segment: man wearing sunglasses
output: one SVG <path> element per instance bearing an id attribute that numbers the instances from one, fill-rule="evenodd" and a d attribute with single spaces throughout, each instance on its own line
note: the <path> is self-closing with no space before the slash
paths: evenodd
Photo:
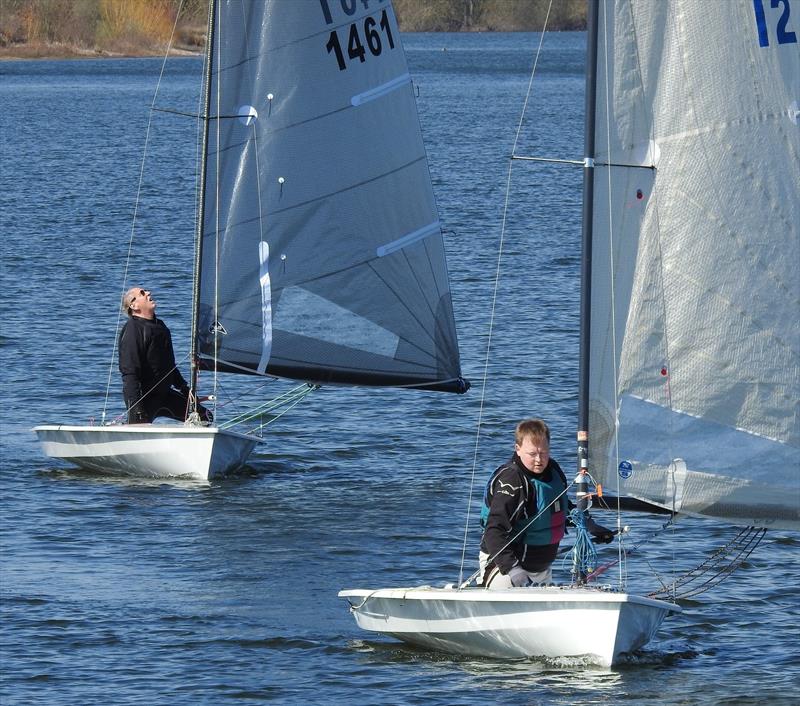
<path id="1" fill-rule="evenodd" d="M 128 412 L 128 423 L 151 423 L 157 417 L 162 416 L 184 421 L 192 410 L 190 400 L 190 387 L 176 366 L 170 331 L 164 323 L 155 316 L 156 302 L 149 291 L 138 286 L 128 290 L 123 297 L 122 306 L 128 317 L 119 337 L 119 367 L 123 381 L 123 394 Z M 212 414 L 199 403 L 197 409 L 201 419 L 208 422 L 212 421 Z"/>

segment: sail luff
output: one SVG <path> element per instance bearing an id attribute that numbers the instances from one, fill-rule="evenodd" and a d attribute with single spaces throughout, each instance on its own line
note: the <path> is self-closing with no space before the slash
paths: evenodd
<path id="1" fill-rule="evenodd" d="M 204 93 L 202 114 L 201 115 L 202 125 L 200 177 L 198 199 L 193 280 L 190 349 L 190 385 L 192 392 L 191 399 L 196 403 L 197 395 L 193 393 L 197 387 L 197 378 L 199 370 L 198 342 L 201 280 L 203 251 L 203 230 L 206 195 L 205 191 L 208 160 L 207 155 L 209 136 L 209 120 L 211 100 L 211 83 L 213 71 L 213 51 L 216 25 L 215 14 L 217 0 L 209 0 L 206 49 L 205 56 L 205 68 L 203 86 Z"/>
<path id="2" fill-rule="evenodd" d="M 578 471 L 587 471 L 589 460 L 589 421 L 591 306 L 592 256 L 595 164 L 596 83 L 598 36 L 598 0 L 589 0 L 588 7 L 586 69 L 583 187 L 581 265 L 579 367 L 577 451 Z"/>

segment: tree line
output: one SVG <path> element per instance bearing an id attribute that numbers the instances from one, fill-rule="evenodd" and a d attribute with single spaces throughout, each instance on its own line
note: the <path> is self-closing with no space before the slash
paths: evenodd
<path id="1" fill-rule="evenodd" d="M 175 47 L 198 51 L 204 43 L 208 0 L 0 0 L 0 50 L 5 55 L 43 55 L 73 50 L 77 53 L 102 52 L 126 54 L 159 53 L 172 36 Z M 575 30 L 585 28 L 586 0 L 452 0 L 392 0 L 401 30 L 417 32 L 434 31 L 537 31 L 546 26 L 558 30 Z M 316 2 L 320 0 L 286 0 L 294 2 Z M 354 0 L 339 0 L 349 4 Z"/>

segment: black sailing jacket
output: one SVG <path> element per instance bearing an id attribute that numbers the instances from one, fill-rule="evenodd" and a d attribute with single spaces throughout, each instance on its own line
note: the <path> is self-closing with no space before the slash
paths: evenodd
<path id="1" fill-rule="evenodd" d="M 176 367 L 170 331 L 159 318 L 149 319 L 131 316 L 122 328 L 119 339 L 119 367 L 123 381 L 123 395 L 128 407 L 131 407 L 147 393 L 154 397 L 160 397 L 168 393 L 171 387 L 181 390 L 188 390 L 188 385 Z"/>
<path id="2" fill-rule="evenodd" d="M 559 543 L 539 546 L 524 545 L 522 535 L 503 549 L 513 534 L 514 524 L 523 519 L 537 515 L 537 500 L 535 491 L 527 480 L 528 473 L 515 453 L 511 460 L 493 474 L 487 493 L 490 512 L 481 543 L 481 551 L 491 556 L 498 553 L 491 565 L 497 565 L 505 575 L 518 562 L 526 571 L 539 572 L 550 566 L 557 556 Z M 562 470 L 556 461 L 551 458 L 540 479 L 549 484 L 554 474 L 559 474 L 566 488 L 567 483 Z"/>

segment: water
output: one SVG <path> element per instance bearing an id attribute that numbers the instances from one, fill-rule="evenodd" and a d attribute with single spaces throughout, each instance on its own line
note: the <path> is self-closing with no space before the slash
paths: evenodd
<path id="1" fill-rule="evenodd" d="M 520 35 L 409 35 L 405 38 L 447 244 L 464 371 L 476 384 L 469 396 L 326 388 L 279 425 L 242 474 L 215 483 L 125 481 L 74 470 L 42 456 L 29 427 L 53 421 L 83 422 L 102 411 L 113 342 L 150 104 L 161 64 L 154 59 L 0 63 L 2 286 L 0 301 L 2 596 L 0 700 L 5 704 L 174 704 L 221 703 L 440 704 L 496 702 L 515 704 L 721 704 L 792 703 L 798 686 L 798 537 L 772 531 L 742 571 L 665 623 L 654 643 L 615 670 L 572 662 L 498 661 L 433 654 L 359 631 L 336 592 L 342 588 L 448 583 L 458 579 L 473 460 L 477 463 L 476 487 L 511 450 L 513 425 L 522 416 L 541 415 L 554 427 L 553 453 L 566 469 L 574 467 L 575 392 L 580 169 L 517 165 L 504 243 L 481 443 L 476 455 L 474 443 L 508 162 L 537 37 Z M 154 116 L 128 279 L 151 286 L 174 335 L 178 357 L 186 355 L 194 189 L 194 122 L 161 112 Z M 581 157 L 583 35 L 566 33 L 550 37 L 518 153 L 572 158 Z M 628 570 L 632 589 L 650 590 L 703 560 L 734 534 L 729 527 L 691 520 L 647 543 Z M 196 110 L 199 59 L 170 60 L 157 105 L 189 112 Z M 656 518 L 625 516 L 633 544 L 648 538 L 662 523 Z M 478 540 L 473 503 L 465 573 L 471 573 Z M 109 414 L 121 412 L 118 376 L 113 371 Z"/>

